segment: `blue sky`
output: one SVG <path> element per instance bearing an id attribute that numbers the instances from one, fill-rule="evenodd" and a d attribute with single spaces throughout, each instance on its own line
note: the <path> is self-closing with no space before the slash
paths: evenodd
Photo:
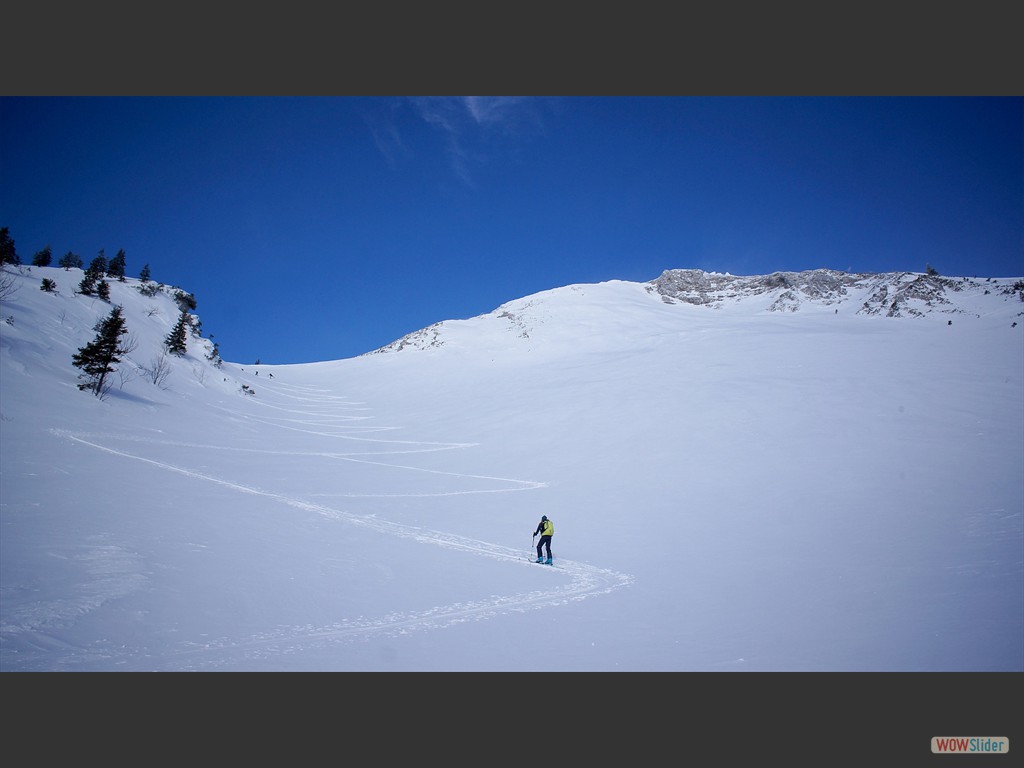
<path id="1" fill-rule="evenodd" d="M 1024 99 L 968 97 L 523 97 L 160 97 L 0 97 L 0 226 L 8 226 L 24 265 L 46 244 L 57 259 L 70 249 L 88 263 L 102 248 L 108 258 L 124 248 L 130 277 L 149 264 L 153 279 L 194 293 L 205 336 L 212 336 L 226 361 L 295 363 L 355 357 L 433 323 L 483 314 L 512 299 L 563 285 L 619 279 L 645 282 L 674 267 L 752 275 L 823 267 L 856 272 L 923 271 L 928 264 L 947 276 L 1024 276 Z"/>

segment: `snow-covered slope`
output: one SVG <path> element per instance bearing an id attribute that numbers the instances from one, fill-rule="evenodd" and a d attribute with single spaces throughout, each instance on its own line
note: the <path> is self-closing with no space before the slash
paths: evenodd
<path id="1" fill-rule="evenodd" d="M 468 334 L 468 346 L 536 349 L 538 340 L 547 338 L 562 344 L 567 338 L 606 336 L 623 328 L 624 344 L 657 334 L 663 320 L 677 326 L 686 315 L 678 310 L 660 312 L 641 296 L 642 292 L 669 305 L 684 304 L 727 311 L 730 316 L 776 312 L 883 315 L 889 318 L 939 316 L 949 325 L 955 317 L 978 318 L 996 312 L 1005 317 L 1019 317 L 1024 290 L 1024 280 L 1007 278 L 949 278 L 938 275 L 907 273 L 859 275 L 821 269 L 803 272 L 741 277 L 698 270 L 666 270 L 659 278 L 643 284 L 614 281 L 597 285 L 575 285 L 543 292 L 505 304 L 492 312 L 469 321 L 446 321 L 415 332 L 373 352 L 391 352 L 411 348 L 429 348 L 453 343 L 460 346 L 462 334 Z"/>
<path id="2" fill-rule="evenodd" d="M 186 356 L 166 358 L 167 375 L 156 383 L 151 373 L 180 310 L 172 288 L 144 297 L 137 281 L 111 282 L 111 301 L 122 305 L 135 343 L 103 400 L 79 389 L 71 358 L 112 304 L 75 294 L 80 270 L 5 268 L 15 287 L 0 303 L 0 644 L 2 670 L 144 669 L 365 670 L 1024 670 L 1024 309 L 1020 278 L 947 278 L 910 274 L 863 276 L 820 271 L 745 278 L 674 269 L 649 282 L 565 286 L 510 302 L 476 318 L 443 321 L 358 358 L 294 366 L 218 364 L 211 341 L 192 335 Z M 531 534 L 542 513 L 555 520 L 556 569 L 530 564 Z M 38 290 L 44 276 L 57 281 L 58 294 Z"/>

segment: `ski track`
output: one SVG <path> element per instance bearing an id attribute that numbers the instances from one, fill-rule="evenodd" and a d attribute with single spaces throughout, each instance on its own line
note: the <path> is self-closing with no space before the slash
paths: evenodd
<path id="1" fill-rule="evenodd" d="M 442 471 L 375 461 L 355 457 L 397 455 L 468 449 L 478 444 L 391 440 L 352 435 L 345 432 L 386 432 L 399 427 L 359 426 L 350 423 L 374 418 L 365 414 L 332 413 L 332 408 L 371 410 L 322 390 L 265 382 L 261 390 L 295 401 L 287 406 L 259 401 L 258 405 L 273 413 L 260 419 L 236 409 L 221 408 L 235 418 L 322 437 L 358 442 L 367 449 L 350 451 L 287 451 L 163 440 L 132 435 L 90 434 L 54 429 L 56 435 L 105 452 L 244 493 L 265 497 L 289 506 L 383 534 L 499 560 L 520 567 L 535 567 L 519 549 L 351 512 L 232 481 L 103 444 L 109 440 L 176 446 L 187 450 L 190 457 L 197 450 L 223 450 L 272 455 L 307 455 L 382 466 L 401 471 L 420 472 L 494 483 L 499 487 L 431 493 L 388 493 L 330 494 L 351 497 L 417 497 L 518 492 L 546 487 L 543 482 Z M 126 647 L 77 649 L 68 660 L 75 667 L 83 663 L 111 668 L 191 671 L 258 666 L 255 662 L 285 656 L 313 646 L 399 636 L 508 614 L 555 606 L 604 594 L 632 583 L 633 576 L 569 560 L 560 560 L 560 567 L 545 569 L 558 583 L 544 590 L 492 596 L 485 600 L 458 602 L 406 613 L 392 613 L 369 619 L 362 617 L 321 626 L 301 625 L 282 627 L 243 638 L 221 637 L 202 642 L 186 641 L 175 649 L 156 652 Z"/>

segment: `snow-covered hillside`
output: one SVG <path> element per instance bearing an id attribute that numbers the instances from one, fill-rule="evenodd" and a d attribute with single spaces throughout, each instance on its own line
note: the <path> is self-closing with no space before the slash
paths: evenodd
<path id="1" fill-rule="evenodd" d="M 603 284 L 604 290 L 618 290 L 622 296 L 623 286 L 641 287 L 668 304 L 684 303 L 716 309 L 729 308 L 729 312 L 822 312 L 903 317 L 946 316 L 948 325 L 958 316 L 978 318 L 1001 307 L 1010 316 L 1016 304 L 1007 311 L 1006 299 L 1024 300 L 1024 280 L 1001 278 L 950 278 L 935 274 L 906 273 L 852 274 L 823 269 L 800 272 L 780 272 L 762 276 L 740 276 L 689 269 L 664 271 L 658 278 L 645 284 L 621 284 L 618 280 Z M 559 331 L 579 332 L 584 328 L 564 328 L 569 304 L 581 306 L 587 324 L 599 326 L 613 317 L 623 319 L 614 294 L 604 298 L 594 293 L 602 287 L 574 285 L 507 303 L 485 317 L 500 321 L 490 331 L 509 331 L 525 341 L 550 317 L 544 306 L 551 297 L 559 304 Z M 459 326 L 450 320 L 418 331 L 374 352 L 397 351 L 411 347 L 424 348 L 442 345 L 441 330 Z M 627 337 L 641 335 L 652 309 L 643 304 L 644 317 L 627 319 Z"/>
<path id="2" fill-rule="evenodd" d="M 285 367 L 219 362 L 212 341 L 191 334 L 185 356 L 163 355 L 163 343 L 181 311 L 173 288 L 143 296 L 138 280 L 110 281 L 110 302 L 75 294 L 82 270 L 6 266 L 0 318 L 0 670 L 664 671 L 835 670 L 1024 671 L 1024 308 L 1020 278 L 955 278 L 907 274 L 868 276 L 819 271 L 744 278 L 672 269 L 651 282 L 572 285 L 517 299 L 479 317 L 438 323 L 357 358 Z M 72 358 L 114 304 L 123 306 L 132 345 L 103 399 L 80 389 Z M 542 513 L 555 520 L 555 569 L 530 562 L 534 529 Z M 57 292 L 40 291 L 42 278 L 54 280 Z"/>

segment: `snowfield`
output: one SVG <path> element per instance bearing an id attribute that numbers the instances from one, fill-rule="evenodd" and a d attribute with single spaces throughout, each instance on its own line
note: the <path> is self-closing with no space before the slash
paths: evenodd
<path id="1" fill-rule="evenodd" d="M 0 670 L 14 671 L 1024 671 L 1024 307 L 1019 278 L 944 278 L 922 275 L 846 276 L 806 273 L 744 278 L 671 270 L 656 281 L 566 286 L 512 301 L 481 317 L 440 322 L 354 359 L 286 366 L 220 362 L 209 339 L 193 333 L 185 356 L 162 356 L 163 342 L 181 312 L 170 286 L 145 297 L 137 279 L 110 280 L 111 302 L 76 294 L 82 270 L 6 266 L 0 319 Z M 71 359 L 115 303 L 123 307 L 132 345 L 102 398 L 81 390 Z M 555 569 L 531 563 L 532 533 L 542 513 L 554 520 Z M 43 277 L 57 283 L 55 294 L 39 290 Z"/>

